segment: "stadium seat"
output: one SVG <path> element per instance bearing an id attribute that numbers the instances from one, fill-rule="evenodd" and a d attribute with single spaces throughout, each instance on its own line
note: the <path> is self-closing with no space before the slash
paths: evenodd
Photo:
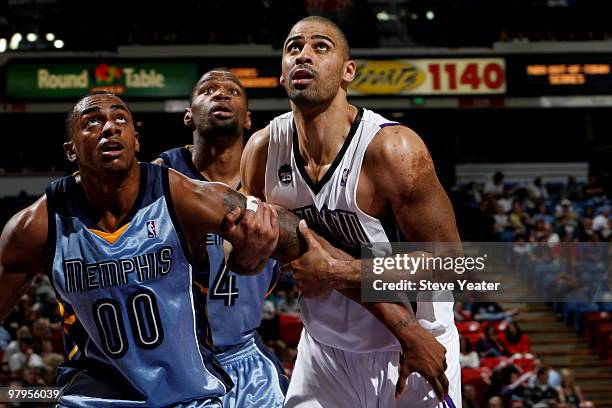
<path id="1" fill-rule="evenodd" d="M 303 326 L 302 322 L 298 314 L 281 313 L 279 316 L 280 336 L 283 341 L 289 346 L 294 347 L 298 344 Z"/>

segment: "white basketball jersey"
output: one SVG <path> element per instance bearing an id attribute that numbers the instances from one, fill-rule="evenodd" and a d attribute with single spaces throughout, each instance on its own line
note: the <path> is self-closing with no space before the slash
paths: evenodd
<path id="1" fill-rule="evenodd" d="M 270 135 L 265 181 L 265 197 L 267 202 L 281 206 L 291 210 L 316 230 L 321 232 L 336 246 L 358 256 L 361 244 L 395 241 L 399 241 L 399 233 L 394 223 L 383 222 L 361 211 L 357 206 L 356 195 L 360 172 L 365 152 L 375 135 L 385 126 L 398 125 L 369 110 L 360 109 L 339 153 L 321 180 L 313 183 L 305 170 L 291 111 L 272 120 L 269 125 Z M 300 296 L 300 307 L 303 322 L 310 335 L 323 344 L 353 352 L 368 352 L 400 349 L 399 344 L 390 331 L 363 307 L 334 290 L 327 295 L 310 299 Z M 440 334 L 453 324 L 452 303 L 442 303 L 418 302 L 417 317 L 423 326 Z"/>

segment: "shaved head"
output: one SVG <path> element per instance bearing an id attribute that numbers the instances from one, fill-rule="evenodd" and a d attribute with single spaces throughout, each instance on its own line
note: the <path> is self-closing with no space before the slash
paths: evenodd
<path id="1" fill-rule="evenodd" d="M 325 25 L 333 30 L 337 36 L 337 38 L 339 45 L 343 50 L 345 60 L 350 59 L 350 47 L 347 39 L 345 35 L 341 29 L 332 21 L 324 17 L 318 16 L 310 16 L 302 19 L 297 22 L 292 28 L 288 36 L 290 38 L 291 34 L 300 23 L 317 23 Z"/>

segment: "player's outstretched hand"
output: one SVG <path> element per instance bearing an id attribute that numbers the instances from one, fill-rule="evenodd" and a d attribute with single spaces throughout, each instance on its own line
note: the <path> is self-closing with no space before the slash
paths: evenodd
<path id="1" fill-rule="evenodd" d="M 257 207 L 256 211 L 247 208 L 243 212 L 238 208 L 225 215 L 222 231 L 224 236 L 233 246 L 228 258 L 228 267 L 233 271 L 239 274 L 251 275 L 257 273 L 261 270 L 267 259 L 273 252 L 277 245 L 279 237 L 278 218 L 277 211 L 267 204 L 251 197 L 250 200 L 256 200 Z"/>
<path id="2" fill-rule="evenodd" d="M 432 387 L 439 400 L 443 401 L 444 397 L 448 394 L 448 388 L 449 382 L 445 375 L 446 365 L 446 348 L 440 344 L 430 332 L 424 329 L 420 325 L 415 324 L 403 331 L 406 335 L 398 338 L 402 347 L 402 351 L 400 355 L 399 377 L 396 387 L 396 392 L 395 397 L 399 399 L 405 387 L 409 375 L 413 372 L 417 372 L 427 380 Z"/>

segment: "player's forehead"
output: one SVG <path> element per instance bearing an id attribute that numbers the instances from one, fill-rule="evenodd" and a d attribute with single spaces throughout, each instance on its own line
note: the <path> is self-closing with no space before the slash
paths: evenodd
<path id="1" fill-rule="evenodd" d="M 242 87 L 240 83 L 234 74 L 230 72 L 226 71 L 209 71 L 202 76 L 198 82 L 198 86 L 196 88 L 200 87 L 204 84 L 211 82 L 229 84 L 231 84 L 241 88 Z"/>
<path id="2" fill-rule="evenodd" d="M 107 110 L 107 109 L 114 110 L 118 109 L 123 110 L 129 114 L 130 112 L 126 104 L 121 99 L 114 95 L 104 94 L 98 94 L 86 97 L 75 106 L 74 111 L 80 116 L 86 115 L 88 112 Z"/>
<path id="3" fill-rule="evenodd" d="M 302 21 L 295 24 L 286 38 L 286 42 L 295 38 L 302 38 L 307 39 L 314 38 L 327 37 L 337 44 L 340 36 L 337 29 L 330 24 L 319 21 Z"/>

